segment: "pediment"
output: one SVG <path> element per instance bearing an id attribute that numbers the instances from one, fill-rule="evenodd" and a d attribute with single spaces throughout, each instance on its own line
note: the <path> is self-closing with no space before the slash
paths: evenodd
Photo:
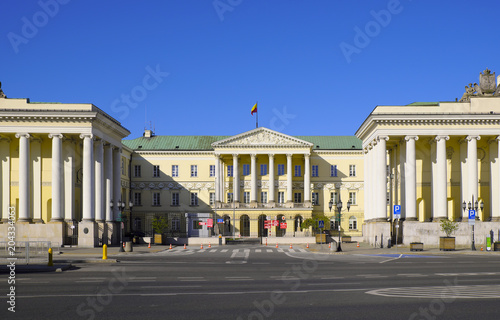
<path id="1" fill-rule="evenodd" d="M 255 147 L 259 146 L 264 147 L 269 147 L 273 146 L 278 147 L 313 147 L 312 143 L 262 127 L 222 140 L 216 142 L 211 145 L 215 148 L 220 147 Z"/>

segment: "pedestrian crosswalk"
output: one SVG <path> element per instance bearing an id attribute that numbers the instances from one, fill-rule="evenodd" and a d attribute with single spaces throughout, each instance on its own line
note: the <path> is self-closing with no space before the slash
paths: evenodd
<path id="1" fill-rule="evenodd" d="M 183 247 L 176 247 L 174 248 L 159 252 L 159 254 L 180 254 L 185 253 L 189 254 L 200 253 L 229 253 L 233 254 L 241 252 L 247 252 L 248 250 L 253 253 L 303 253 L 310 252 L 306 249 L 302 248 L 291 249 L 273 248 L 263 248 L 241 249 L 214 248 L 203 248 L 205 249 L 197 248 L 191 248 L 187 247 L 185 250 Z"/>

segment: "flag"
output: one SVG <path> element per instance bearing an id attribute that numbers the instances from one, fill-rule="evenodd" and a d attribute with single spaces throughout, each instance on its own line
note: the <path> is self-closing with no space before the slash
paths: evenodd
<path id="1" fill-rule="evenodd" d="M 251 111 L 251 115 L 254 115 L 252 114 L 257 113 L 257 103 L 252 107 Z"/>

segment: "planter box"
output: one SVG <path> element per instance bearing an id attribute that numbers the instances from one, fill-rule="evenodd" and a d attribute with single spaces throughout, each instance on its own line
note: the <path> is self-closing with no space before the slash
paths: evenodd
<path id="1" fill-rule="evenodd" d="M 500 251 L 500 243 L 494 242 L 493 245 L 493 251 Z"/>
<path id="2" fill-rule="evenodd" d="M 442 251 L 454 251 L 455 249 L 455 237 L 440 237 L 439 248 Z"/>
<path id="3" fill-rule="evenodd" d="M 163 234 L 155 234 L 154 237 L 154 243 L 157 244 L 163 244 L 163 238 L 164 240 Z"/>
<path id="4" fill-rule="evenodd" d="M 410 243 L 410 251 L 423 251 L 423 243 L 419 242 L 412 242 L 414 243 Z"/>
<path id="5" fill-rule="evenodd" d="M 352 242 L 351 240 L 351 236 L 342 236 L 342 238 L 341 238 L 343 243 L 348 243 Z"/>

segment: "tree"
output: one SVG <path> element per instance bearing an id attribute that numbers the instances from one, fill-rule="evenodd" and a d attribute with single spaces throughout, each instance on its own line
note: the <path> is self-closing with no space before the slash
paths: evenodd
<path id="1" fill-rule="evenodd" d="M 160 215 L 155 215 L 153 219 L 152 224 L 153 229 L 156 234 L 162 234 L 167 227 L 168 227 L 168 223 L 165 217 Z"/>
<path id="2" fill-rule="evenodd" d="M 458 223 L 445 219 L 447 220 L 441 220 L 440 223 L 441 230 L 446 234 L 446 237 L 450 237 L 452 233 L 459 229 Z"/>

